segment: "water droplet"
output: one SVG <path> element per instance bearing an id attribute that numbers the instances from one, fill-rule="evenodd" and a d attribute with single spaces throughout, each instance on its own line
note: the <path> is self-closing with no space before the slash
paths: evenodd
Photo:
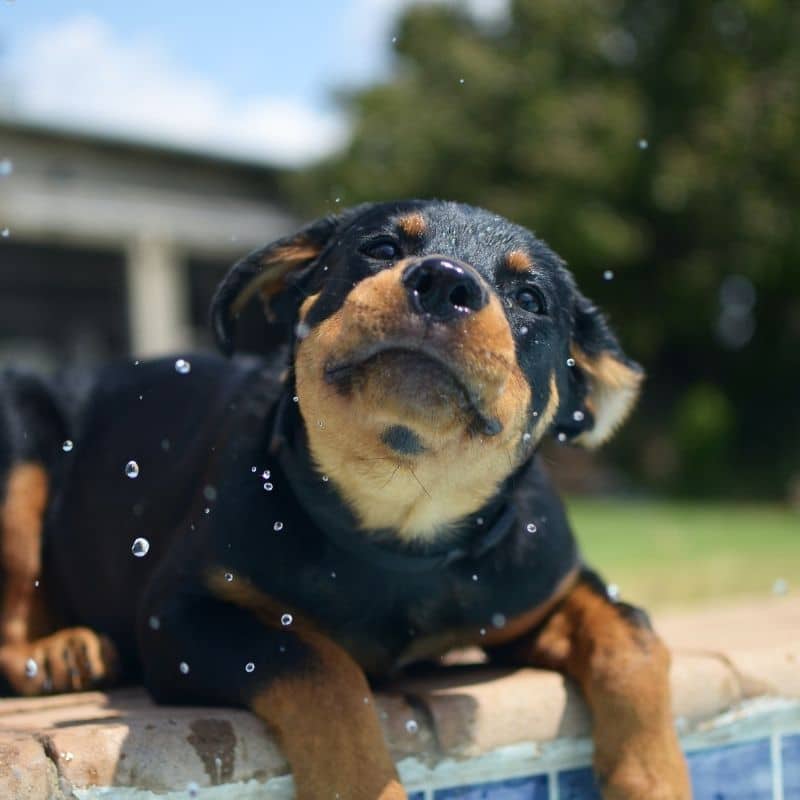
<path id="1" fill-rule="evenodd" d="M 648 148 L 649 144 L 648 140 L 643 138 L 642 138 L 638 140 L 638 145 L 639 149 L 644 150 Z"/>
<path id="2" fill-rule="evenodd" d="M 567 358 L 566 363 L 568 367 L 574 367 L 576 363 L 575 359 L 571 357 Z"/>
<path id="3" fill-rule="evenodd" d="M 482 526 L 484 524 L 484 520 L 483 517 L 480 516 L 476 518 L 476 523 L 478 526 Z"/>
<path id="4" fill-rule="evenodd" d="M 214 502 L 217 497 L 217 491 L 215 487 L 210 485 L 206 485 L 203 490 L 203 494 L 205 499 L 210 502 Z"/>
<path id="5" fill-rule="evenodd" d="M 4 227 L 0 232 L 0 236 L 4 238 L 9 238 L 10 234 L 10 230 L 8 227 Z"/>
<path id="6" fill-rule="evenodd" d="M 531 440 L 532 436 L 530 432 L 524 432 L 522 438 L 523 442 L 528 442 Z"/>
<path id="7" fill-rule="evenodd" d="M 133 479 L 137 478 L 140 471 L 138 463 L 132 460 L 125 465 L 125 474 L 128 478 Z"/>
<path id="8" fill-rule="evenodd" d="M 66 751 L 62 753 L 62 757 L 65 762 L 71 762 L 74 758 L 74 754 L 70 751 Z"/>
<path id="9" fill-rule="evenodd" d="M 204 513 L 205 515 L 209 515 L 211 511 L 210 507 L 205 507 L 204 509 Z"/>
<path id="10" fill-rule="evenodd" d="M 28 658 L 25 663 L 25 675 L 29 678 L 34 678 L 38 673 L 38 663 L 32 658 Z"/>
<path id="11" fill-rule="evenodd" d="M 464 78 L 460 78 L 459 80 L 459 84 L 463 85 L 465 83 L 465 79 Z"/>
<path id="12" fill-rule="evenodd" d="M 283 530 L 284 526 L 283 522 L 279 521 L 275 521 L 273 528 L 274 531 L 279 532 Z"/>
<path id="13" fill-rule="evenodd" d="M 160 629 L 160 620 L 157 616 L 153 615 L 148 618 L 148 624 L 151 629 L 155 631 Z"/>
<path id="14" fill-rule="evenodd" d="M 787 580 L 783 578 L 778 578 L 773 582 L 772 589 L 772 594 L 778 596 L 782 596 L 787 594 L 789 589 L 789 585 Z"/>
<path id="15" fill-rule="evenodd" d="M 337 575 L 335 571 L 333 571 L 330 573 L 330 577 L 333 579 L 336 579 Z"/>
<path id="16" fill-rule="evenodd" d="M 0 159 L 0 177 L 6 177 L 12 174 L 14 169 L 12 160 L 8 158 Z"/>
<path id="17" fill-rule="evenodd" d="M 299 321 L 295 327 L 295 334 L 297 339 L 301 341 L 308 337 L 311 331 L 311 329 L 309 325 L 303 321 Z"/>
<path id="18" fill-rule="evenodd" d="M 37 578 L 34 582 L 34 587 L 37 588 L 39 587 L 40 583 L 40 582 Z"/>
<path id="19" fill-rule="evenodd" d="M 189 664 L 183 661 L 179 663 L 179 670 L 181 674 L 185 675 L 189 673 L 190 669 Z"/>
<path id="20" fill-rule="evenodd" d="M 234 577 L 232 573 L 228 572 L 224 572 L 224 578 L 226 582 L 232 582 Z"/>
<path id="21" fill-rule="evenodd" d="M 272 483 L 270 482 L 265 482 L 263 485 L 263 489 L 268 492 L 272 491 L 274 487 Z"/>
<path id="22" fill-rule="evenodd" d="M 506 618 L 504 614 L 498 612 L 498 613 L 493 614 L 491 619 L 492 625 L 496 628 L 503 628 L 506 624 Z"/>
<path id="23" fill-rule="evenodd" d="M 620 594 L 620 590 L 618 585 L 614 583 L 610 583 L 606 587 L 607 596 L 613 601 L 617 601 Z"/>
<path id="24" fill-rule="evenodd" d="M 566 433 L 562 431 L 557 434 L 557 438 L 559 442 L 563 443 L 567 441 L 567 435 Z"/>
<path id="25" fill-rule="evenodd" d="M 522 326 L 520 329 L 520 333 L 521 335 L 525 335 L 528 333 L 528 329 L 526 326 Z"/>
<path id="26" fill-rule="evenodd" d="M 573 418 L 576 422 L 580 422 L 584 420 L 585 419 L 585 415 L 583 411 L 581 410 L 577 410 L 573 412 Z"/>
<path id="27" fill-rule="evenodd" d="M 526 526 L 526 530 L 527 532 L 532 534 L 537 532 L 537 527 L 535 523 L 531 522 L 529 522 Z"/>
<path id="28" fill-rule="evenodd" d="M 73 450 L 74 444 L 72 440 L 67 439 L 63 442 L 62 447 L 63 452 L 70 452 Z"/>
<path id="29" fill-rule="evenodd" d="M 613 280 L 614 276 L 614 272 L 611 270 L 606 270 L 603 272 L 603 276 L 604 280 L 609 281 Z"/>
<path id="30" fill-rule="evenodd" d="M 317 423 L 318 428 L 323 429 L 325 428 L 325 421 L 321 419 L 319 419 L 318 418 Z"/>
<path id="31" fill-rule="evenodd" d="M 396 44 L 397 42 L 397 37 L 395 36 L 393 36 L 391 40 L 392 44 Z"/>
<path id="32" fill-rule="evenodd" d="M 539 416 L 539 412 L 537 411 L 533 411 L 532 415 L 534 418 Z"/>
<path id="33" fill-rule="evenodd" d="M 247 673 L 251 673 L 255 670 L 255 666 L 253 662 L 248 662 L 245 666 L 245 670 Z"/>
<path id="34" fill-rule="evenodd" d="M 288 626 L 292 624 L 293 619 L 292 614 L 286 613 L 281 616 L 281 624 L 284 626 Z"/>
<path id="35" fill-rule="evenodd" d="M 341 197 L 337 197 L 339 196 L 335 197 L 334 202 L 337 204 L 341 203 Z"/>
<path id="36" fill-rule="evenodd" d="M 298 403 L 299 401 L 299 397 L 296 395 L 295 394 L 292 398 L 292 399 L 294 403 Z"/>
<path id="37" fill-rule="evenodd" d="M 164 438 L 161 442 L 161 447 L 165 452 L 170 450 L 171 446 L 171 442 L 168 438 Z"/>
<path id="38" fill-rule="evenodd" d="M 261 473 L 261 478 L 264 480 L 268 480 L 271 476 L 271 471 L 267 469 L 266 469 Z"/>
<path id="39" fill-rule="evenodd" d="M 191 363 L 184 359 L 180 358 L 175 361 L 175 370 L 180 374 L 184 375 L 189 373 L 191 369 Z"/>
<path id="40" fill-rule="evenodd" d="M 479 632 L 481 637 L 486 635 L 486 629 L 484 628 L 480 628 Z"/>
<path id="41" fill-rule="evenodd" d="M 406 731 L 410 734 L 416 734 L 418 731 L 418 723 L 413 719 L 408 719 L 405 724 Z"/>
<path id="42" fill-rule="evenodd" d="M 187 793 L 190 798 L 197 798 L 199 794 L 199 789 L 198 784 L 194 782 L 187 783 Z"/>
<path id="43" fill-rule="evenodd" d="M 135 557 L 140 558 L 146 556 L 150 548 L 150 542 L 145 537 L 137 537 L 133 542 L 131 549 L 131 551 Z"/>
<path id="44" fill-rule="evenodd" d="M 477 582 L 478 580 L 478 575 L 473 573 L 471 577 L 473 581 Z"/>
<path id="45" fill-rule="evenodd" d="M 329 476 L 324 474 L 323 474 L 321 479 L 322 479 L 323 482 L 328 482 L 329 480 Z"/>

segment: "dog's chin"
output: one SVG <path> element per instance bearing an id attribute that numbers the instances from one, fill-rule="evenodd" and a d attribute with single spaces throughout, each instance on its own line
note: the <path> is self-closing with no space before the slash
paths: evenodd
<path id="1" fill-rule="evenodd" d="M 374 353 L 342 359 L 329 365 L 326 371 L 326 381 L 351 399 L 374 410 L 378 416 L 394 425 L 416 431 L 440 434 L 460 430 L 491 435 L 499 433 L 499 423 L 491 419 L 483 412 L 477 393 L 462 376 L 454 365 L 427 353 L 410 349 L 389 347 Z"/>

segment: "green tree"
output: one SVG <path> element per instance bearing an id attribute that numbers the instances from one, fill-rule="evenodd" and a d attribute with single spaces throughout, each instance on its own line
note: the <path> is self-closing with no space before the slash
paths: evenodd
<path id="1" fill-rule="evenodd" d="M 800 5 L 769 0 L 513 0 L 507 20 L 487 24 L 452 6 L 412 6 L 397 22 L 394 69 L 389 81 L 341 96 L 355 123 L 353 138 L 343 152 L 290 180 L 297 206 L 307 213 L 330 207 L 336 195 L 346 204 L 405 195 L 446 197 L 487 206 L 533 229 L 566 258 L 584 290 L 608 310 L 630 353 L 646 366 L 650 377 L 641 407 L 612 453 L 635 474 L 664 489 L 781 495 L 800 466 L 800 228 L 796 211 L 800 188 Z M 720 416 L 708 431 L 709 413 Z"/>

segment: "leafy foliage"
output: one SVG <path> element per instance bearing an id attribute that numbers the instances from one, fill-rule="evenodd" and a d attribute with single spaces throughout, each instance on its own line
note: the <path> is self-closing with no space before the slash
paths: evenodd
<path id="1" fill-rule="evenodd" d="M 290 188 L 304 214 L 328 208 L 336 195 L 345 203 L 402 196 L 443 196 L 489 207 L 535 230 L 566 258 L 584 290 L 608 310 L 630 354 L 647 366 L 650 377 L 640 410 L 613 450 L 614 457 L 650 485 L 677 490 L 783 495 L 794 472 L 800 472 L 800 155 L 800 5 L 770 0 L 512 0 L 507 20 L 482 22 L 455 6 L 413 5 L 398 22 L 394 69 L 388 81 L 339 97 L 355 121 L 354 136 L 343 153 L 291 179 Z"/>

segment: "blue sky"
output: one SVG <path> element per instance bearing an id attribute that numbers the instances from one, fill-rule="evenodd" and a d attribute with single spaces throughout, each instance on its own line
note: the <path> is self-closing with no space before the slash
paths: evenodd
<path id="1" fill-rule="evenodd" d="M 21 117 L 47 124 L 105 132 L 111 135 L 170 143 L 177 146 L 278 163 L 302 163 L 331 151 L 345 141 L 349 125 L 330 102 L 331 90 L 378 79 L 390 71 L 392 26 L 397 13 L 414 0 L 234 0 L 226 2 L 199 0 L 0 0 L 0 115 Z M 464 3 L 480 14 L 502 14 L 507 0 L 444 0 Z"/>

